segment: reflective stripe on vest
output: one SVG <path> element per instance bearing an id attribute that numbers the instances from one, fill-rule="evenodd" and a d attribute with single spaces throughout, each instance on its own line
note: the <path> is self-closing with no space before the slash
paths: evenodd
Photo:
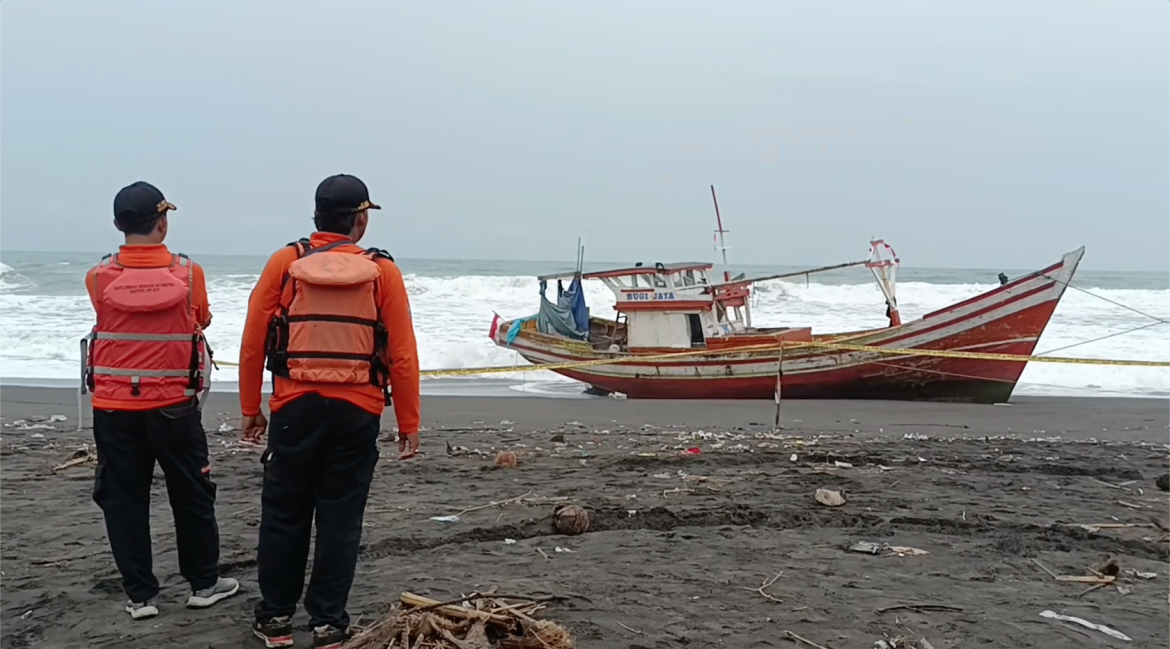
<path id="1" fill-rule="evenodd" d="M 97 366 L 92 368 L 93 374 L 98 375 L 119 376 L 142 377 L 187 377 L 189 374 L 189 370 L 158 370 L 136 369 L 114 368 Z"/>
<path id="2" fill-rule="evenodd" d="M 190 372 L 181 370 L 129 370 L 120 368 L 94 367 L 91 371 L 93 375 L 98 376 L 104 375 L 109 376 L 130 376 L 132 386 L 139 386 L 141 377 L 155 378 L 168 377 L 188 377 Z M 183 390 L 182 394 L 186 397 L 191 397 L 197 395 L 198 391 L 189 387 Z"/>
<path id="3" fill-rule="evenodd" d="M 93 332 L 93 339 L 98 340 L 142 341 L 157 342 L 165 342 L 170 341 L 187 342 L 192 339 L 192 335 L 188 334 L 143 334 L 111 332 Z"/>

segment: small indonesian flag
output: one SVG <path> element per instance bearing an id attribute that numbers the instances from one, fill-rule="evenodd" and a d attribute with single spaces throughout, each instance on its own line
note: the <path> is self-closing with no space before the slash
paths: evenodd
<path id="1" fill-rule="evenodd" d="M 493 318 L 489 332 L 489 339 L 495 340 L 498 332 L 500 320 L 501 319 L 498 314 L 494 314 L 494 318 Z"/>

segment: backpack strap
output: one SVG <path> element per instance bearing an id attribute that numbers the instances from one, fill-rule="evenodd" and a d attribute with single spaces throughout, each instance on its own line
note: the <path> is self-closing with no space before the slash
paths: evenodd
<path id="1" fill-rule="evenodd" d="M 285 245 L 288 247 L 293 247 L 297 252 L 298 258 L 304 255 L 306 251 L 312 248 L 311 242 L 309 238 L 302 238 Z"/>
<path id="2" fill-rule="evenodd" d="M 102 269 L 116 264 L 116 253 L 108 253 L 102 257 L 94 268 L 91 275 L 93 286 L 93 294 L 100 297 L 100 286 L 98 276 Z"/>
<path id="3" fill-rule="evenodd" d="M 376 305 L 378 323 L 375 328 L 375 348 L 371 365 L 371 383 L 382 390 L 384 397 L 384 404 L 389 408 L 392 404 L 392 396 L 390 384 L 390 369 L 381 355 L 388 353 L 389 341 L 389 333 L 382 324 L 381 301 L 378 292 L 378 284 L 374 283 L 374 294 Z M 376 262 L 379 258 L 394 262 L 392 255 L 385 250 L 374 247 L 370 247 L 364 252 L 364 256 Z"/>
<path id="4" fill-rule="evenodd" d="M 366 250 L 364 253 L 372 259 L 383 258 L 393 262 L 394 258 L 386 251 L 382 249 L 371 247 Z"/>
<path id="5" fill-rule="evenodd" d="M 298 259 L 302 258 L 312 247 L 310 239 L 306 238 L 302 238 L 298 240 L 285 245 L 288 247 L 292 247 L 296 252 Z M 283 297 L 284 289 L 290 279 L 290 276 L 286 269 L 282 276 L 281 285 L 281 292 Z"/>
<path id="6" fill-rule="evenodd" d="M 351 245 L 354 243 L 349 240 L 343 240 L 330 243 L 320 247 L 308 249 L 302 256 L 328 251 L 346 245 Z"/>

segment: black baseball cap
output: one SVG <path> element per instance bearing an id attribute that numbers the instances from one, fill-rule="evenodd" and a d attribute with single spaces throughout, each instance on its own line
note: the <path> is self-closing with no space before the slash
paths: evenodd
<path id="1" fill-rule="evenodd" d="M 157 218 L 164 215 L 169 211 L 178 210 L 175 205 L 167 201 L 159 189 L 149 183 L 142 181 L 138 181 L 120 190 L 115 197 L 113 207 L 115 219 L 123 222 L 136 221 Z"/>
<path id="2" fill-rule="evenodd" d="M 354 176 L 346 174 L 339 174 L 327 178 L 320 183 L 315 194 L 316 211 L 321 213 L 344 214 L 350 214 L 369 209 L 380 210 L 381 206 L 371 202 L 368 189 L 364 182 Z"/>

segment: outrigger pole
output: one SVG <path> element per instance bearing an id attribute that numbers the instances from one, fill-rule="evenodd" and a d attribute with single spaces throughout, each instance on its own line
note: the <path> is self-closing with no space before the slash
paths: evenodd
<path id="1" fill-rule="evenodd" d="M 846 268 L 868 264 L 870 260 L 863 260 L 861 261 L 849 262 L 803 270 L 783 273 L 758 277 L 746 278 L 732 283 L 767 281 L 786 278 L 803 276 L 815 273 L 823 272 Z"/>

